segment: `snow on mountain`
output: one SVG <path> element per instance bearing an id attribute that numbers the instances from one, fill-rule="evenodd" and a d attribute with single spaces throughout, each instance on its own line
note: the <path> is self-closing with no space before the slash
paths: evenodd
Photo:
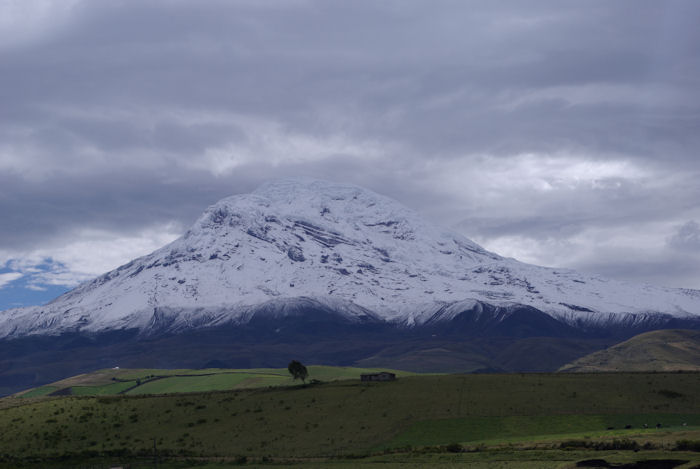
<path id="1" fill-rule="evenodd" d="M 634 285 L 564 270 L 528 265 L 490 252 L 459 234 L 443 231 L 395 201 L 360 187 L 314 180 L 285 180 L 268 183 L 250 194 L 231 196 L 209 207 L 189 231 L 169 245 L 83 284 L 44 306 L 14 309 L 0 313 L 0 337 L 64 332 L 136 328 L 144 330 L 166 323 L 171 330 L 227 323 L 244 323 L 257 314 L 290 315 L 306 304 L 321 305 L 349 321 L 384 320 L 415 326 L 431 321 L 446 321 L 481 302 L 498 306 L 529 305 L 570 324 L 642 321 L 659 314 L 675 317 L 700 317 L 700 291 Z"/>

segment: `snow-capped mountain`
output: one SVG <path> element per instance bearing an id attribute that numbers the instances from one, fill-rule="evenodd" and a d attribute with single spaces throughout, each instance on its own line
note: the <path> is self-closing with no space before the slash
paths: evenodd
<path id="1" fill-rule="evenodd" d="M 501 317 L 522 306 L 534 308 L 569 326 L 581 327 L 661 321 L 671 318 L 700 319 L 700 291 L 633 285 L 566 270 L 529 265 L 489 252 L 465 237 L 439 229 L 396 201 L 356 186 L 313 180 L 284 180 L 266 184 L 250 194 L 231 196 L 209 207 L 189 231 L 172 243 L 82 285 L 44 306 L 14 309 L 0 313 L 0 337 L 132 329 L 174 331 L 225 324 L 246 324 L 256 317 L 278 318 L 298 314 L 306 307 L 320 308 L 350 322 L 385 322 L 408 327 L 447 322 L 467 311 L 477 315 L 487 306 L 497 308 Z"/>

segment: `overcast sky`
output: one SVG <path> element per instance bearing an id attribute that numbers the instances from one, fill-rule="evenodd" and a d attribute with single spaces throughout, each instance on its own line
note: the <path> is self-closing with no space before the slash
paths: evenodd
<path id="1" fill-rule="evenodd" d="M 470 1 L 58 0 L 0 0 L 0 308 L 45 302 L 70 287 L 157 248 L 183 233 L 205 208 L 222 197 L 250 191 L 271 177 L 308 176 L 362 185 L 389 196 L 498 253 L 541 265 L 572 268 L 629 281 L 700 289 L 700 1 Z"/>

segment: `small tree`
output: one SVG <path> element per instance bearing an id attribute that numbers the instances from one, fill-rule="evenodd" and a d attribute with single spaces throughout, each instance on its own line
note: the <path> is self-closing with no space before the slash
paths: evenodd
<path id="1" fill-rule="evenodd" d="M 308 375 L 307 368 L 303 364 L 296 360 L 292 360 L 288 366 L 288 370 L 295 380 L 300 378 L 305 384 L 305 380 Z"/>

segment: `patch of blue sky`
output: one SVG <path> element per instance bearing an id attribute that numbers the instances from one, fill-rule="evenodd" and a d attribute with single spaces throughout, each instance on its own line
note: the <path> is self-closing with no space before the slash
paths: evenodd
<path id="1" fill-rule="evenodd" d="M 0 290 L 0 311 L 17 307 L 39 305 L 45 304 L 69 290 L 70 287 L 62 285 L 55 285 L 42 282 L 41 275 L 55 271 L 56 265 L 50 260 L 41 264 L 33 266 L 31 269 L 19 271 L 7 266 L 0 268 Z"/>

